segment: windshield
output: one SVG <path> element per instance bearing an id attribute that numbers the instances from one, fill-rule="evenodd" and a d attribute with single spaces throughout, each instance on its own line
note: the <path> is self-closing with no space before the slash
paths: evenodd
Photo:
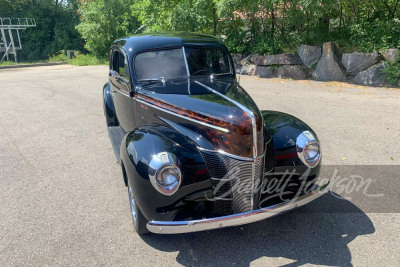
<path id="1" fill-rule="evenodd" d="M 189 70 L 191 76 L 211 75 L 212 74 L 217 75 L 226 74 L 230 74 L 231 70 L 227 53 L 219 49 L 215 48 L 185 48 L 186 56 L 188 64 Z"/>
<path id="2" fill-rule="evenodd" d="M 140 53 L 136 56 L 134 61 L 136 78 L 139 82 L 163 78 L 166 80 L 187 77 L 187 72 L 185 60 L 182 48 L 177 49 L 167 49 Z M 217 48 L 197 48 L 185 47 L 185 52 L 190 76 L 193 76 L 231 74 L 231 66 L 230 66 L 228 54 L 222 50 Z"/>
<path id="3" fill-rule="evenodd" d="M 177 49 L 173 49 L 152 51 L 141 53 L 136 56 L 134 60 L 136 77 L 138 81 L 156 79 L 161 77 L 167 80 L 182 77 L 187 77 L 187 72 L 184 58 L 182 49 L 181 48 Z"/>

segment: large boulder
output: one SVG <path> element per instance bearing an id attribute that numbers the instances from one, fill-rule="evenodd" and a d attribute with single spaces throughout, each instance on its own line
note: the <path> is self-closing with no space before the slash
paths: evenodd
<path id="1" fill-rule="evenodd" d="M 275 77 L 274 73 L 275 73 L 274 69 L 272 67 L 266 66 L 261 66 L 257 65 L 255 68 L 254 75 L 259 77 L 262 78 L 271 78 Z"/>
<path id="2" fill-rule="evenodd" d="M 345 81 L 346 77 L 344 69 L 340 64 L 340 56 L 338 51 L 335 45 L 331 41 L 323 44 L 323 52 L 322 56 L 317 65 L 317 67 L 311 76 L 316 80 L 325 81 Z"/>
<path id="3" fill-rule="evenodd" d="M 234 63 L 238 64 L 239 66 L 241 61 L 244 57 L 242 54 L 235 54 L 234 53 L 233 58 Z"/>
<path id="4" fill-rule="evenodd" d="M 298 50 L 298 54 L 303 64 L 309 68 L 313 65 L 317 63 L 321 56 L 322 51 L 321 48 L 322 47 L 317 46 L 301 45 Z"/>
<path id="5" fill-rule="evenodd" d="M 309 78 L 309 71 L 305 66 L 299 65 L 284 65 L 279 67 L 277 73 L 277 77 L 282 78 L 288 78 L 296 80 L 304 80 Z"/>
<path id="6" fill-rule="evenodd" d="M 360 72 L 365 70 L 377 63 L 379 59 L 379 54 L 375 51 L 371 53 L 356 52 L 352 53 L 344 53 L 342 57 L 342 63 L 346 70 L 348 72 L 353 75 L 355 75 Z"/>
<path id="7" fill-rule="evenodd" d="M 388 49 L 380 51 L 381 54 L 384 59 L 393 63 L 400 57 L 400 50 L 398 49 Z"/>
<path id="8" fill-rule="evenodd" d="M 380 85 L 384 84 L 385 80 L 382 74 L 381 75 L 381 71 L 384 67 L 384 63 L 380 63 L 371 67 L 364 71 L 358 73 L 354 79 L 355 84 L 366 85 Z"/>
<path id="9" fill-rule="evenodd" d="M 238 63 L 238 65 L 246 65 L 247 63 L 251 63 L 251 60 L 253 56 L 256 56 L 260 54 L 252 54 L 250 55 L 245 57 L 241 59 Z"/>
<path id="10" fill-rule="evenodd" d="M 240 64 L 241 60 L 245 57 L 241 54 L 234 54 L 233 57 L 233 62 L 236 70 L 240 69 L 241 67 L 241 62 Z"/>
<path id="11" fill-rule="evenodd" d="M 251 63 L 255 64 L 256 65 L 265 65 L 263 66 L 270 65 L 298 65 L 302 64 L 302 62 L 300 58 L 297 54 L 293 54 L 285 53 L 287 54 L 267 55 L 253 55 L 251 58 Z"/>
<path id="12" fill-rule="evenodd" d="M 247 65 L 242 66 L 243 70 L 242 74 L 245 75 L 254 75 L 256 66 L 257 65 L 251 64 Z"/>

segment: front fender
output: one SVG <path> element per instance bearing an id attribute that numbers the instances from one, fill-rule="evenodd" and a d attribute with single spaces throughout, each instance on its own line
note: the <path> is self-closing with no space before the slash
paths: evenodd
<path id="1" fill-rule="evenodd" d="M 211 181 L 204 160 L 194 145 L 182 135 L 173 129 L 162 125 L 152 125 L 139 127 L 128 133 L 124 138 L 121 145 L 121 161 L 125 169 L 127 178 L 132 186 L 132 189 L 137 203 L 145 217 L 149 220 L 166 220 L 170 221 L 178 219 L 179 214 L 189 215 L 198 213 L 196 205 L 202 202 L 201 198 L 206 196 L 206 192 L 211 190 Z M 153 156 L 161 152 L 168 152 L 177 156 L 178 160 L 178 165 L 182 174 L 182 182 L 177 192 L 170 196 L 164 195 L 156 190 L 151 183 L 148 172 L 149 168 L 149 164 Z"/>
<path id="2" fill-rule="evenodd" d="M 104 113 L 106 120 L 107 126 L 117 126 L 120 124 L 119 123 L 117 119 L 114 105 L 113 100 L 111 93 L 110 83 L 108 81 L 103 87 L 103 105 Z"/>
<path id="3" fill-rule="evenodd" d="M 318 141 L 318 138 L 314 131 L 305 123 L 299 119 L 291 115 L 285 113 L 274 111 L 267 111 L 263 110 L 265 111 L 261 111 L 264 122 L 264 126 L 267 132 L 272 136 L 274 145 L 275 155 L 275 162 L 276 167 L 285 166 L 304 166 L 304 163 L 298 158 L 296 148 L 296 141 L 298 136 L 304 131 L 310 131 Z"/>

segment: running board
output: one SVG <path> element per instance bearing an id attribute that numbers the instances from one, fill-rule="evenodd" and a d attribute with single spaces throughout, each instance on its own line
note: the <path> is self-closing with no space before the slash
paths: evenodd
<path id="1" fill-rule="evenodd" d="M 120 149 L 122 141 L 126 133 L 120 126 L 115 126 L 111 127 L 108 127 L 108 132 L 113 149 L 118 162 L 120 162 Z"/>

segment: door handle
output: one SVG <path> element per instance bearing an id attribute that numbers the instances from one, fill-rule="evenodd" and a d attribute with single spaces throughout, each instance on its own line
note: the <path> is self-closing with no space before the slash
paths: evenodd
<path id="1" fill-rule="evenodd" d="M 110 90 L 111 95 L 114 95 L 118 92 L 115 90 L 116 91 Z"/>

